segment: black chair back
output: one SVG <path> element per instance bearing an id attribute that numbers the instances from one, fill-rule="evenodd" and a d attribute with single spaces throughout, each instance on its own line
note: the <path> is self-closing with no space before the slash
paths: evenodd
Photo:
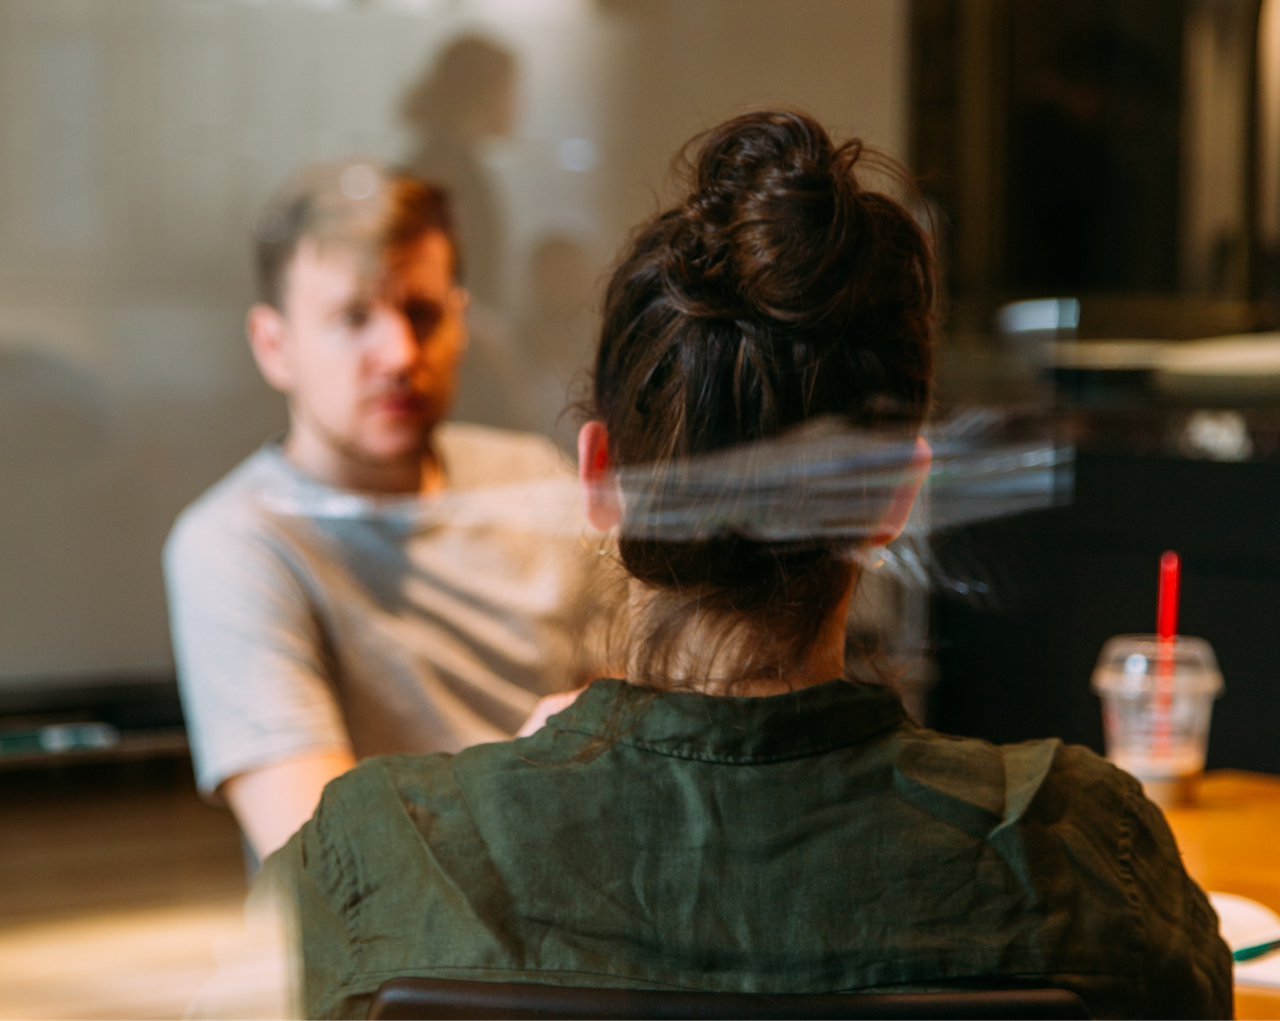
<path id="1" fill-rule="evenodd" d="M 1051 989 L 873 994 L 791 994 L 783 995 L 561 987 L 526 983 L 496 983 L 400 977 L 383 983 L 376 994 L 367 1017 L 381 1021 L 468 1021 L 472 1019 L 614 1019 L 621 1021 L 676 1019 L 924 1019 L 1088 1019 L 1090 1015 L 1082 1000 L 1070 991 Z"/>

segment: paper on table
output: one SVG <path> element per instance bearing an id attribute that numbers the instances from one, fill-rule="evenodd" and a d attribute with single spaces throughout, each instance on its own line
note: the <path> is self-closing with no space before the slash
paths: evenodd
<path id="1" fill-rule="evenodd" d="M 1207 895 L 1220 920 L 1220 933 L 1233 951 L 1244 947 L 1280 939 L 1280 915 L 1258 902 L 1236 895 L 1212 892 Z M 1280 989 L 1280 952 L 1274 951 L 1254 959 L 1234 964 L 1234 982 L 1239 985 Z"/>

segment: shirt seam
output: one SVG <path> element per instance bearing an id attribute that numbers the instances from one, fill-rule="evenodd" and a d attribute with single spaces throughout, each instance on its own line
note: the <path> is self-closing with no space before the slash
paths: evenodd
<path id="1" fill-rule="evenodd" d="M 683 749 L 674 749 L 669 746 L 624 736 L 616 740 L 618 744 L 677 759 L 732 765 L 770 764 L 817 756 L 836 750 L 861 744 L 902 724 L 904 720 L 900 718 L 882 726 L 855 736 L 842 738 L 819 745 L 808 746 L 801 750 L 794 749 L 769 755 L 729 755 Z M 604 736 L 592 730 L 575 727 L 555 727 L 559 731 L 598 738 Z"/>
<path id="2" fill-rule="evenodd" d="M 1134 828 L 1136 819 L 1136 808 L 1133 791 L 1127 787 L 1123 788 L 1126 810 L 1121 825 L 1121 831 L 1117 849 L 1117 858 L 1121 873 L 1126 902 L 1138 937 L 1141 966 L 1138 972 L 1138 980 L 1141 984 L 1140 995 L 1141 1002 L 1147 1002 L 1147 981 L 1145 972 L 1148 953 L 1148 937 L 1134 878 L 1132 861 Z"/>
<path id="3" fill-rule="evenodd" d="M 650 986 L 692 992 L 715 992 L 724 991 L 625 974 L 578 969 L 545 969 L 499 967 L 480 965 L 437 965 L 418 968 L 385 969 L 354 972 L 352 978 L 338 987 L 337 993 L 343 996 L 360 995 L 362 991 L 355 986 L 371 981 L 384 981 L 396 978 L 437 977 L 444 972 L 480 972 L 526 976 L 530 984 L 552 984 L 533 981 L 540 977 L 563 976 L 585 976 L 641 982 Z M 1089 977 L 1132 978 L 1132 972 L 1124 969 L 1110 970 L 1061 969 L 1048 972 L 1037 970 L 1003 971 L 989 971 L 908 979 L 865 986 L 848 986 L 831 990 L 796 993 L 770 991 L 758 994 L 779 996 L 830 993 L 855 993 L 873 989 L 884 989 L 907 986 L 935 986 L 947 991 L 964 991 L 948 983 L 1002 979 L 1025 979 L 1043 982 L 1046 978 Z M 614 986 L 621 990 L 640 987 Z"/>
<path id="4" fill-rule="evenodd" d="M 346 932 L 346 941 L 350 949 L 348 969 L 352 977 L 362 973 L 357 964 L 358 955 L 362 952 L 363 943 L 359 935 L 361 931 L 360 916 L 364 902 L 359 881 L 360 871 L 358 857 L 345 830 L 332 836 L 325 832 L 326 827 L 316 826 L 321 839 L 328 849 L 327 858 L 341 862 L 341 868 L 336 888 L 341 897 L 339 910 Z"/>

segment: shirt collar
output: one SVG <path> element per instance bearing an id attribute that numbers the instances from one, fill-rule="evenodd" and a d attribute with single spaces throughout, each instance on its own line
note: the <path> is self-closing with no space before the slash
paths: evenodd
<path id="1" fill-rule="evenodd" d="M 647 690 L 613 678 L 597 681 L 567 709 L 549 719 L 548 727 L 674 757 L 726 763 L 764 763 L 805 757 L 856 744 L 902 723 L 907 718 L 898 694 L 886 686 L 838 679 L 775 696 L 747 698 L 713 696 L 688 692 Z"/>
<path id="2" fill-rule="evenodd" d="M 474 471 L 458 485 L 445 451 L 436 446 L 449 483 L 443 491 L 430 494 L 374 494 L 335 488 L 312 478 L 288 460 L 278 438 L 259 449 L 257 499 L 270 513 L 330 522 L 358 521 L 371 522 L 407 533 L 443 526 L 489 529 L 575 540 L 581 536 L 587 523 L 582 519 L 580 490 L 576 478 L 552 475 L 515 482 L 485 482 L 483 472 Z"/>
<path id="3" fill-rule="evenodd" d="M 412 525 L 417 523 L 436 499 L 435 495 L 426 497 L 418 493 L 396 494 L 377 494 L 335 487 L 315 479 L 288 459 L 284 451 L 284 436 L 277 436 L 268 441 L 259 451 L 259 456 L 266 467 L 259 490 L 259 499 L 272 512 L 288 516 L 335 520 L 375 520 L 390 524 Z"/>

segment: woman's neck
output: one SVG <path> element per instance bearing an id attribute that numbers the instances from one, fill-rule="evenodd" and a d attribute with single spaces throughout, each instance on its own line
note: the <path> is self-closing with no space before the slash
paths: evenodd
<path id="1" fill-rule="evenodd" d="M 739 626 L 719 616 L 712 618 L 694 616 L 682 629 L 665 657 L 666 675 L 663 679 L 668 686 L 719 696 L 765 697 L 819 684 L 844 676 L 845 662 L 846 623 L 853 586 L 852 578 L 843 597 L 826 618 L 815 642 L 801 663 L 778 674 L 756 677 L 741 674 L 742 665 L 750 660 L 748 644 L 753 641 L 752 628 Z M 632 620 L 643 620 L 653 609 L 654 592 L 633 581 L 631 594 Z M 628 676 L 635 676 L 635 670 L 628 670 Z"/>

